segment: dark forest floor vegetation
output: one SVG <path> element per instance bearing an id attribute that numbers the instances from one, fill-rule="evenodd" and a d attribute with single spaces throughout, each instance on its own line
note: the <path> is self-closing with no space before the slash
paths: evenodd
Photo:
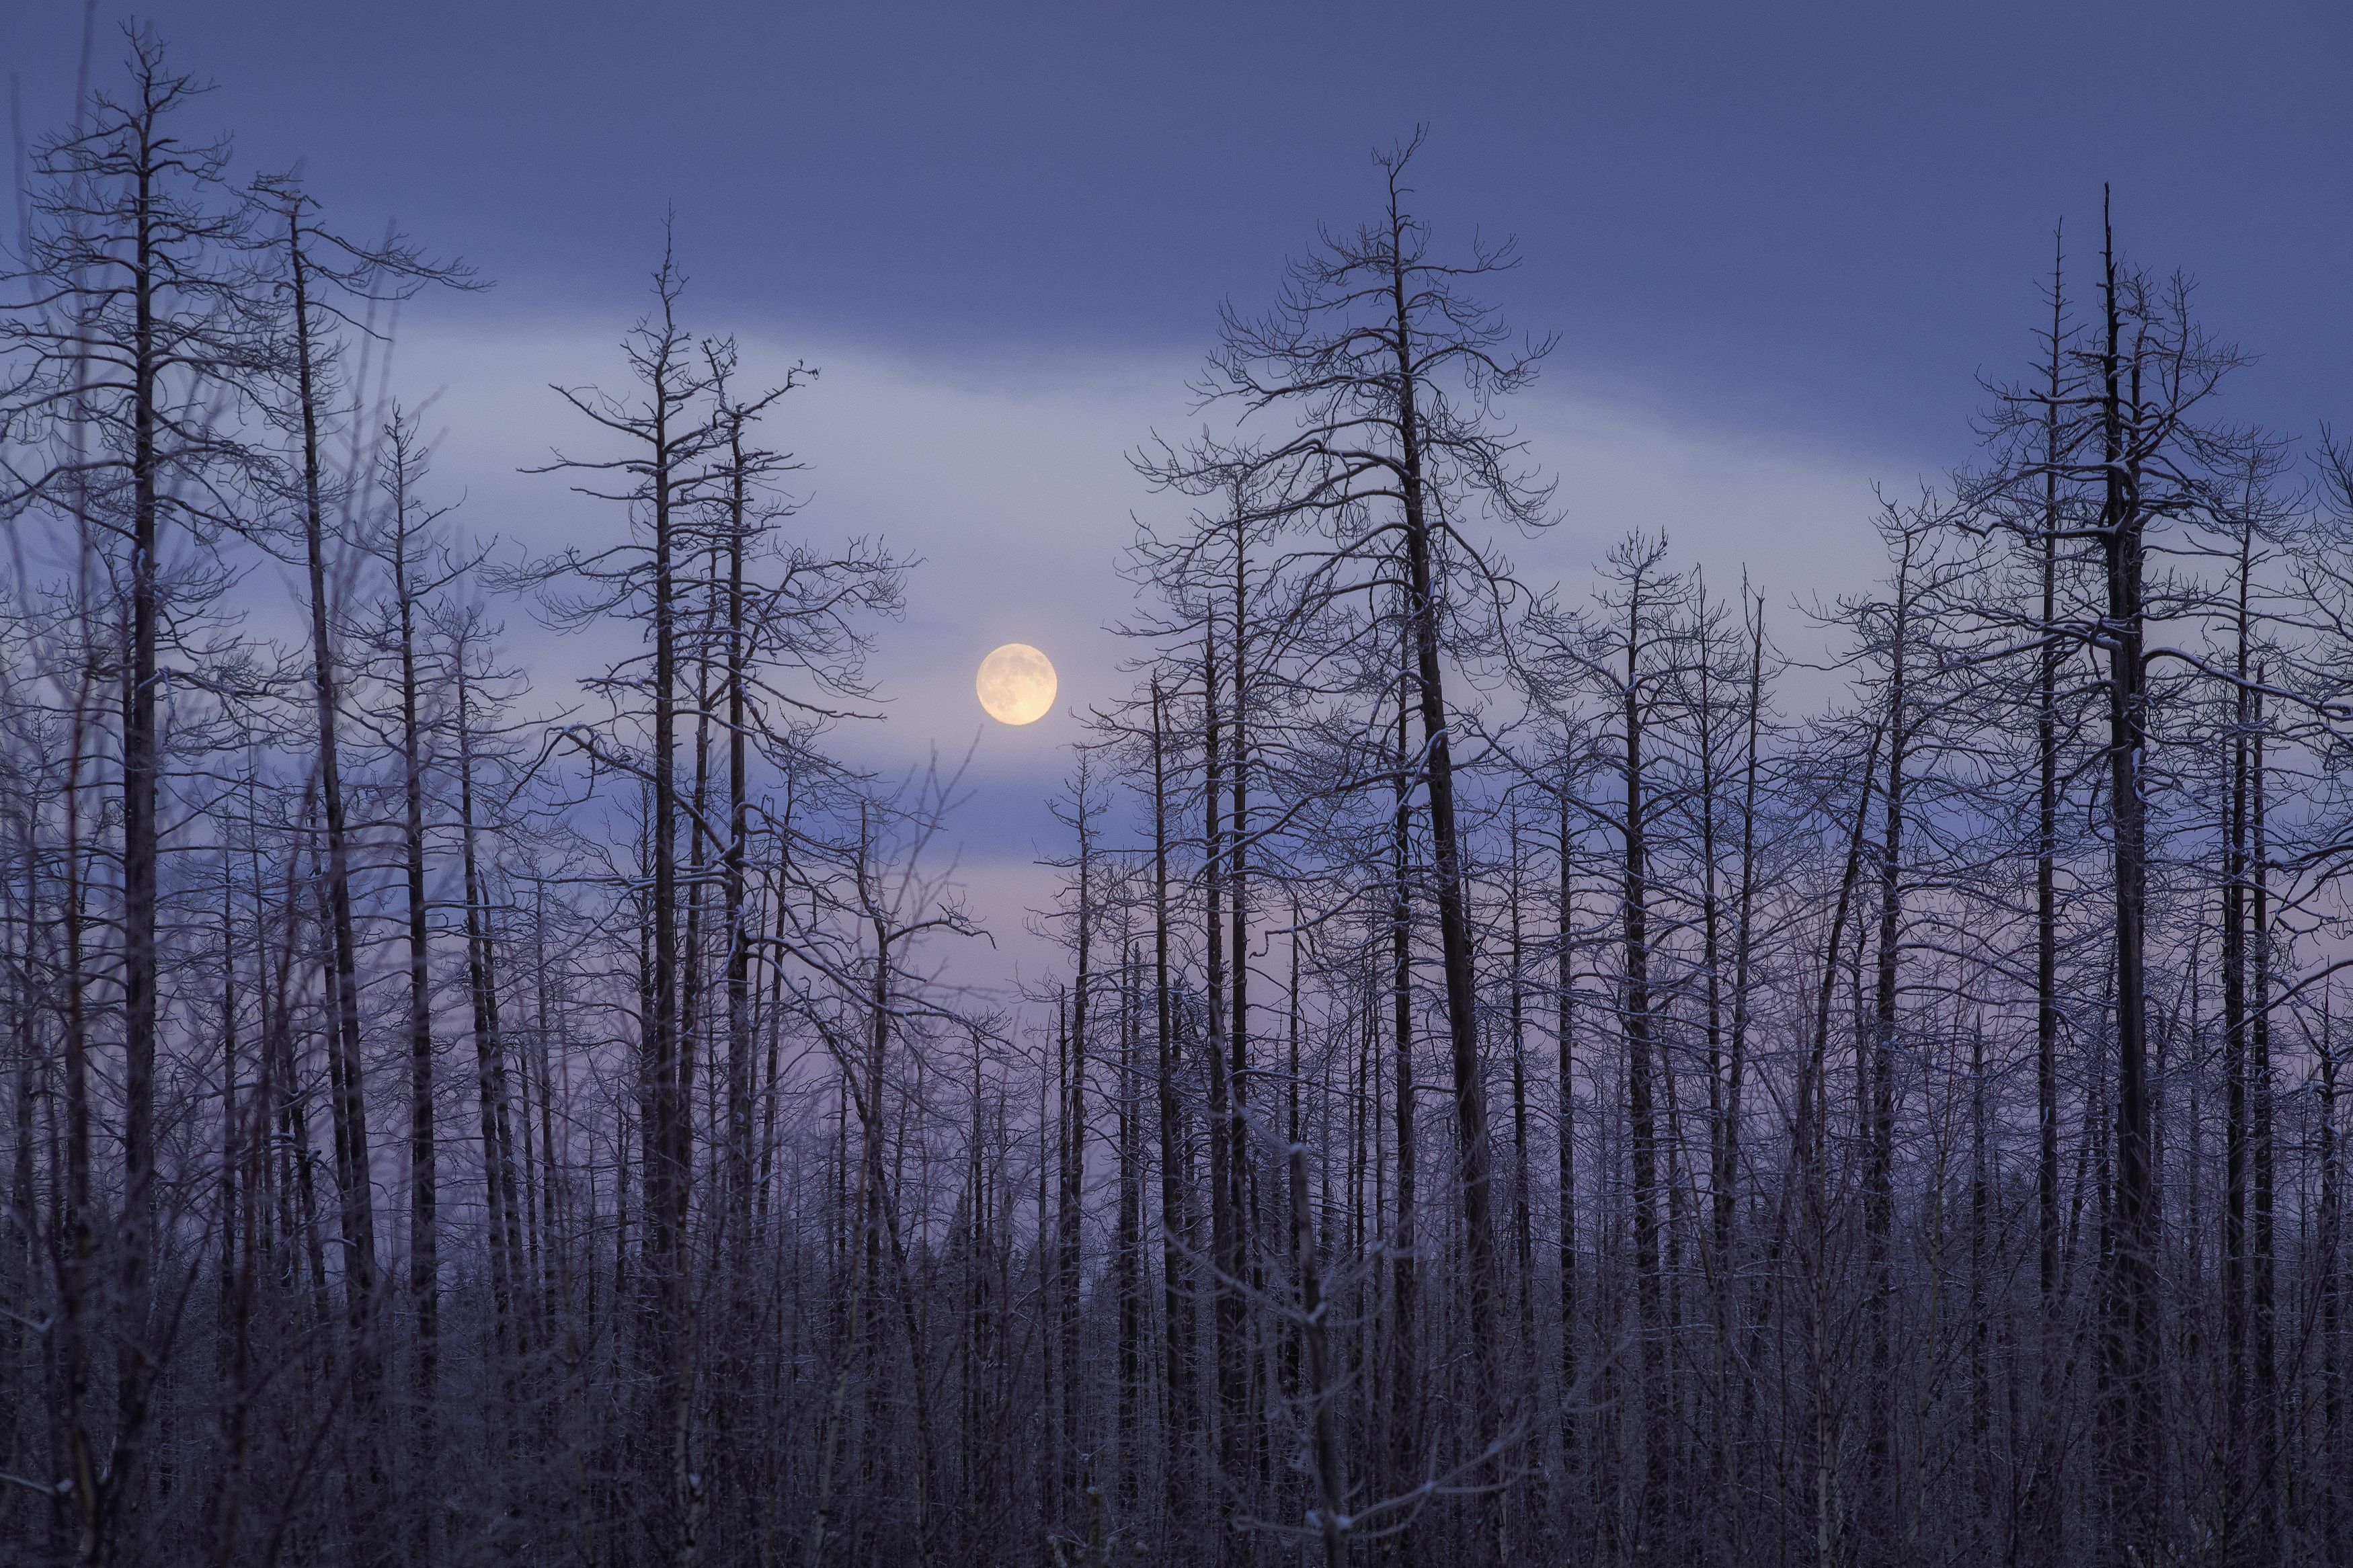
<path id="1" fill-rule="evenodd" d="M 156 42 L 138 33 L 105 89 L 28 155 L 26 237 L 0 309 L 0 1559 L 31 1564 L 662 1564 L 2335 1563 L 2353 1560 L 2337 989 L 2353 816 L 2353 456 L 2235 424 L 2223 394 L 2242 361 L 2099 228 L 2055 260 L 2015 379 L 1988 387 L 1968 467 L 1857 526 L 1882 585 L 1815 610 L 1837 672 L 1792 681 L 1767 600 L 1633 536 L 1575 584 L 1529 582 L 1497 550 L 1555 521 L 1551 488 L 1506 413 L 1552 345 L 1509 331 L 1482 297 L 1510 252 L 1449 249 L 1412 216 L 1409 146 L 1381 160 L 1366 222 L 1304 250 L 1262 310 L 1229 310 L 1199 384 L 1208 435 L 1138 450 L 1138 481 L 1186 521 L 1110 538 L 1134 578 L 1132 696 L 1090 715 L 1061 799 L 1058 900 L 1035 917 L 1067 963 L 1006 1007 L 939 983 L 942 952 L 977 933 L 945 872 L 950 785 L 881 785 L 828 755 L 913 567 L 793 516 L 791 457 L 771 444 L 809 377 L 750 385 L 729 340 L 702 334 L 669 258 L 607 386 L 567 391 L 578 443 L 544 469 L 572 547 L 526 562 L 471 541 L 379 371 L 396 305 L 471 274 L 234 167 Z M 584 689 L 535 699 L 501 642 L 518 616 L 596 630 Z M 268 633 L 241 585 L 277 573 L 301 601 Z"/>

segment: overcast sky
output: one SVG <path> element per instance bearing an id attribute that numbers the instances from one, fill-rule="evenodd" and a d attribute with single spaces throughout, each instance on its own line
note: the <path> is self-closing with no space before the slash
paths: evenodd
<path id="1" fill-rule="evenodd" d="M 1535 456 L 1562 476 L 1563 527 L 1514 553 L 1536 574 L 1570 578 L 1628 526 L 1664 527 L 1719 576 L 1750 564 L 1782 604 L 1864 573 L 1872 482 L 1904 489 L 1968 457 L 1978 377 L 2019 364 L 2060 219 L 2078 257 L 2093 247 L 2105 180 L 2133 258 L 2196 276 L 2209 324 L 2262 356 L 2237 392 L 2237 412 L 2296 435 L 2349 417 L 2353 9 L 2337 3 L 1611 4 L 975 5 L 166 0 L 144 7 L 185 68 L 218 84 L 195 118 L 233 132 L 248 172 L 301 163 L 334 215 L 363 233 L 391 216 L 434 250 L 464 254 L 497 288 L 410 312 L 399 354 L 407 395 L 439 392 L 440 475 L 473 527 L 541 543 L 605 525 L 554 481 L 513 471 L 577 436 L 544 385 L 616 377 L 615 341 L 640 308 L 666 206 L 674 206 L 694 326 L 741 335 L 755 363 L 819 363 L 823 379 L 790 400 L 774 433 L 808 458 L 811 534 L 880 533 L 928 560 L 880 663 L 896 700 L 887 732 L 849 742 L 880 763 L 980 745 L 967 851 L 977 878 L 1010 873 L 1050 841 L 1042 801 L 1073 731 L 1065 720 L 983 733 L 969 685 L 980 652 L 1016 637 L 1047 648 L 1080 701 L 1115 692 L 1116 555 L 1146 497 L 1122 457 L 1152 431 L 1187 427 L 1183 380 L 1208 344 L 1220 299 L 1255 307 L 1317 224 L 1352 224 L 1371 210 L 1370 148 L 1429 127 L 1416 183 L 1441 244 L 1516 234 L 1527 260 L 1497 291 L 1514 323 L 1562 336 L 1546 386 L 1519 413 Z M 85 13 L 79 0 L 4 0 L 0 53 L 27 135 L 69 114 Z M 94 78 L 113 78 L 121 8 L 100 5 Z M 987 901 L 1001 929 L 1018 927 L 1017 875 Z"/>
<path id="2" fill-rule="evenodd" d="M 2068 215 L 2088 241 L 2103 181 L 2115 182 L 2123 237 L 2147 264 L 2196 272 L 2216 321 L 2267 354 L 2265 403 L 2301 419 L 2331 399 L 2353 340 L 2343 303 L 2353 9 L 2329 0 L 1869 3 L 1448 4 L 863 5 L 509 0 L 162 0 L 142 9 L 220 89 L 212 108 L 257 165 L 306 159 L 317 185 L 350 212 L 384 213 L 478 261 L 502 287 L 482 309 L 501 314 L 621 309 L 639 280 L 663 205 L 674 201 L 706 300 L 739 323 L 757 320 L 928 355 L 1039 356 L 1067 349 L 1194 353 L 1219 297 L 1255 298 L 1311 226 L 1365 210 L 1367 148 L 1428 123 L 1424 203 L 1442 224 L 1522 236 L 1529 263 L 1511 291 L 1517 314 L 1564 332 L 1568 358 L 1672 409 L 1846 444 L 1943 452 L 1978 365 L 2006 363 L 2054 221 Z M 69 101 L 83 7 L 77 0 L 14 0 L 0 8 L 0 50 L 33 127 L 55 123 Z"/>

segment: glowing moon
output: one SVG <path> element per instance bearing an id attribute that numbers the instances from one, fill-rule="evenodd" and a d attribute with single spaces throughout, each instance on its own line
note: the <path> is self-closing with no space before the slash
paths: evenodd
<path id="1" fill-rule="evenodd" d="M 1051 710 L 1058 689 L 1058 679 L 1052 665 L 1042 652 L 1026 644 L 1013 643 L 1001 646 L 988 654 L 979 666 L 976 684 L 979 703 L 990 716 L 1008 725 L 1020 726 L 1033 722 Z"/>

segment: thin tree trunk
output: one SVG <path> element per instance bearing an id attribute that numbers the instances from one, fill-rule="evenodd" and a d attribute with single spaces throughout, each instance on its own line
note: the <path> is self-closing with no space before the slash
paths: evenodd
<path id="1" fill-rule="evenodd" d="M 1470 927 L 1463 858 L 1457 824 L 1452 752 L 1444 692 L 1431 529 L 1428 517 L 1410 310 L 1403 259 L 1409 249 L 1400 212 L 1392 201 L 1389 290 L 1398 370 L 1399 458 L 1407 577 L 1424 749 L 1423 763 L 1431 835 L 1456 1114 L 1470 1295 L 1468 1328 L 1474 1372 L 1474 1435 L 1480 1445 L 1499 1445 L 1504 1433 L 1501 1360 L 1500 1286 L 1492 1205 L 1492 1163 L 1484 1080 L 1478 1047 L 1473 943 Z M 1510 1561 L 1502 1499 L 1504 1468 L 1499 1458 L 1492 1488 L 1481 1493 L 1478 1508 L 1485 1547 L 1499 1563 Z"/>
<path id="2" fill-rule="evenodd" d="M 2166 1532 L 2159 1465 L 2162 1438 L 2159 1329 L 2157 1308 L 2155 1180 L 2150 1153 L 2153 1132 L 2147 1063 L 2146 940 L 2147 860 L 2144 761 L 2148 748 L 2143 596 L 2143 513 L 2128 468 L 2136 455 L 2127 448 L 2126 411 L 2139 397 L 2137 361 L 2126 384 L 2116 266 L 2111 236 L 2104 249 L 2105 344 L 2102 356 L 2101 414 L 2107 480 L 2098 532 L 2105 569 L 2109 793 L 2113 826 L 2115 1001 L 2117 1058 L 2114 1163 L 2114 1259 L 2110 1279 L 2107 1368 L 2110 1383 L 2111 1558 L 2122 1565 L 2152 1561 Z"/>
<path id="3" fill-rule="evenodd" d="M 1152 687 L 1153 743 L 1155 979 L 1163 1256 L 1164 1313 L 1166 1318 L 1168 1426 L 1165 1458 L 1166 1504 L 1172 1527 L 1187 1518 L 1198 1436 L 1192 1258 L 1198 1255 L 1198 1241 L 1188 1200 L 1189 1156 L 1176 1092 L 1176 1047 L 1172 1020 L 1167 800 L 1161 692 L 1155 679 Z"/>
<path id="4" fill-rule="evenodd" d="M 1652 1078 L 1656 1047 L 1650 977 L 1648 799 L 1639 661 L 1640 600 L 1629 603 L 1624 685 L 1620 700 L 1622 822 L 1620 911 L 1622 962 L 1621 1030 L 1625 1038 L 1632 1187 L 1631 1194 L 1643 1420 L 1642 1460 L 1635 1540 L 1637 1551 L 1650 1551 L 1664 1523 L 1664 1452 L 1669 1426 L 1663 1351 L 1666 1324 L 1662 1282 L 1658 1171 L 1659 1149 Z"/>
<path id="5" fill-rule="evenodd" d="M 416 1318 L 417 1344 L 410 1393 L 414 1403 L 413 1469 L 419 1480 L 431 1473 L 438 1452 L 438 1254 L 434 1042 L 432 1031 L 423 744 L 415 625 L 416 590 L 410 579 L 407 469 L 396 449 L 392 470 L 396 486 L 393 565 L 400 647 L 404 831 L 409 996 L 410 1119 L 409 1291 Z M 438 1510 L 418 1510 L 417 1550 L 422 1557 L 433 1557 Z"/>
<path id="6" fill-rule="evenodd" d="M 2259 1558 L 2276 1560 L 2281 1548 L 2281 1443 L 2284 1420 L 2277 1364 L 2276 1274 L 2275 1262 L 2276 1196 L 2270 989 L 2273 946 L 2266 814 L 2265 729 L 2261 690 L 2253 700 L 2250 774 L 2249 845 L 2253 872 L 2249 903 L 2253 991 L 2249 1036 L 2249 1083 L 2253 1216 L 2248 1310 L 2253 1365 L 2251 1394 L 2254 1427 L 2251 1468 L 2255 1489 L 2253 1548 Z M 2260 665 L 2254 677 L 2259 689 L 2265 675 Z"/>
<path id="7" fill-rule="evenodd" d="M 1909 575 L 1911 540 L 1906 538 L 1897 580 L 1890 638 L 1886 719 L 1887 761 L 1883 796 L 1885 824 L 1876 868 L 1880 900 L 1873 1013 L 1862 1086 L 1867 1099 L 1858 1109 L 1867 1132 L 1863 1183 L 1871 1384 L 1876 1395 L 1867 1401 L 1867 1438 L 1861 1488 L 1865 1512 L 1862 1548 L 1871 1562 L 1892 1563 L 1898 1552 L 1893 1419 L 1895 1283 L 1893 1262 L 1894 1104 L 1900 946 L 1903 915 L 1902 861 L 1910 732 L 1907 684 L 1912 605 Z"/>
<path id="8" fill-rule="evenodd" d="M 348 1321 L 354 1384 L 372 1471 L 376 1468 L 375 1423 L 380 1397 L 381 1351 L 375 1331 L 378 1262 L 375 1241 L 373 1177 L 360 1026 L 356 942 L 350 883 L 349 842 L 338 733 L 340 701 L 328 604 L 316 361 L 308 296 L 310 272 L 298 196 L 287 205 L 287 247 L 301 438 L 302 502 L 317 746 L 317 771 L 325 831 L 325 864 L 330 945 L 328 1045 Z M 371 1512 L 377 1504 L 372 1494 L 364 1505 Z"/>
<path id="9" fill-rule="evenodd" d="M 1423 1479 L 1419 1324 L 1418 1191 L 1415 1064 L 1413 1049 L 1410 855 L 1411 798 L 1407 735 L 1410 676 L 1401 673 L 1395 759 L 1397 771 L 1392 827 L 1391 1018 L 1395 1067 L 1396 1218 L 1391 1274 L 1392 1297 L 1390 1397 L 1391 1492 L 1401 1493 Z M 1409 1529 L 1396 1537 L 1399 1561 L 1412 1563 L 1416 1538 Z"/>

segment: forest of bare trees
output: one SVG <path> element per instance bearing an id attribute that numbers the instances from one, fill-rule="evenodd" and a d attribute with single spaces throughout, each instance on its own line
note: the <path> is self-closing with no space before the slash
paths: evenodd
<path id="1" fill-rule="evenodd" d="M 1186 440 L 1138 435 L 1134 491 L 1155 521 L 1105 521 L 1129 696 L 1079 716 L 1041 932 L 1061 962 L 1016 992 L 945 984 L 984 934 L 953 878 L 955 781 L 851 768 L 828 738 L 881 698 L 868 667 L 920 565 L 797 511 L 788 432 L 816 371 L 756 383 L 666 254 L 600 384 L 552 388 L 574 436 L 533 468 L 566 548 L 525 555 L 476 530 L 382 371 L 403 302 L 483 282 L 459 261 L 233 163 L 197 85 L 140 30 L 69 126 L 32 141 L 0 330 L 0 880 L 6 1105 L 0 1290 L 0 1561 L 30 1564 L 1491 1564 L 2336 1563 L 2353 1562 L 2353 1313 L 2343 1258 L 2345 880 L 2353 865 L 2353 447 L 2232 414 L 2250 358 L 2201 324 L 2187 281 L 2138 265 L 2104 203 L 2073 219 L 1942 482 L 1855 502 L 1871 593 L 1783 604 L 1632 532 L 1572 582 L 1533 581 L 1504 552 L 1567 520 L 1510 405 L 1551 351 L 1493 306 L 1514 252 L 1433 233 L 1415 214 L 1409 141 L 1273 283 L 1219 314 Z M 589 678 L 534 690 L 508 638 L 527 619 L 581 635 Z"/>

